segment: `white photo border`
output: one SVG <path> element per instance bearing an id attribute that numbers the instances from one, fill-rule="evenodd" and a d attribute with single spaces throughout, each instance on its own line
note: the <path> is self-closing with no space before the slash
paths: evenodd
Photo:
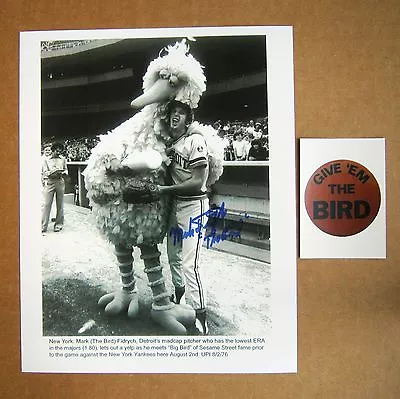
<path id="1" fill-rule="evenodd" d="M 297 348 L 296 263 L 297 257 L 296 214 L 295 145 L 293 51 L 293 28 L 288 26 L 256 26 L 252 27 L 235 27 L 99 30 L 20 32 L 20 245 L 21 344 L 22 371 L 29 372 L 114 373 L 285 373 L 297 371 Z M 272 330 L 264 350 L 253 354 L 234 353 L 231 357 L 214 359 L 199 358 L 183 362 L 178 360 L 171 363 L 171 359 L 152 358 L 124 359 L 109 359 L 105 362 L 100 359 L 56 359 L 48 357 L 48 337 L 42 336 L 42 281 L 40 219 L 41 188 L 40 173 L 41 121 L 41 81 L 40 66 L 41 42 L 51 40 L 172 37 L 227 36 L 232 35 L 265 35 L 267 50 L 267 75 L 270 148 L 270 189 L 272 289 Z"/>

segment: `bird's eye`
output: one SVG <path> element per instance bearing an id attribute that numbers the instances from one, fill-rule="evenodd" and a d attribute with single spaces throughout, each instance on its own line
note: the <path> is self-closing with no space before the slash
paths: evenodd
<path id="1" fill-rule="evenodd" d="M 161 79 L 165 79 L 165 80 L 169 78 L 170 77 L 170 73 L 166 70 L 162 70 L 159 72 L 159 76 Z"/>
<path id="2" fill-rule="evenodd" d="M 175 87 L 178 83 L 178 78 L 176 76 L 172 75 L 169 78 L 169 83 L 171 87 Z"/>

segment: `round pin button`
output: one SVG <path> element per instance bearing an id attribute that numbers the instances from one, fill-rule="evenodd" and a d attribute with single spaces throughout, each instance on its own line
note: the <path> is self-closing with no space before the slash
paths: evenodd
<path id="1" fill-rule="evenodd" d="M 328 234 L 342 237 L 354 235 L 366 229 L 373 221 L 378 213 L 381 201 L 381 195 L 379 185 L 372 173 L 364 166 L 354 161 L 348 160 L 334 160 L 319 167 L 310 177 L 305 190 L 305 204 L 307 212 L 311 220 L 319 229 Z"/>

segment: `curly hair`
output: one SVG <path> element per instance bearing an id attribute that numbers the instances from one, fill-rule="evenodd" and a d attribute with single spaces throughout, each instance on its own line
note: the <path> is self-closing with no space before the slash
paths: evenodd
<path id="1" fill-rule="evenodd" d="M 168 104 L 166 110 L 166 116 L 167 116 L 166 120 L 168 121 L 171 115 L 172 110 L 177 106 L 181 107 L 185 110 L 187 119 L 186 120 L 188 124 L 192 123 L 194 119 L 194 114 L 192 109 L 188 104 L 175 100 L 171 100 Z"/>

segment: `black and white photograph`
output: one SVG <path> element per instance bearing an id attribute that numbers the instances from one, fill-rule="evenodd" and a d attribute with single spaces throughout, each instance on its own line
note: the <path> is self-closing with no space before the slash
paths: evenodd
<path id="1" fill-rule="evenodd" d="M 292 33 L 290 28 L 244 27 L 98 31 L 25 32 L 21 34 L 20 94 L 21 214 L 21 310 L 23 371 L 92 372 L 290 372 L 296 369 L 296 247 Z"/>

